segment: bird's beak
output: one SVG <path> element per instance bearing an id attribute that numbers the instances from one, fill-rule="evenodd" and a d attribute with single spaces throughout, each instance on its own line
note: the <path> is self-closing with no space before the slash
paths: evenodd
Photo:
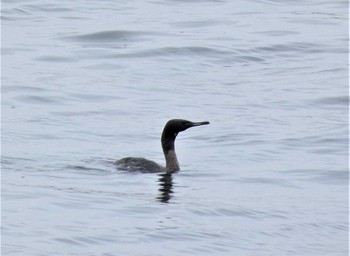
<path id="1" fill-rule="evenodd" d="M 203 121 L 201 122 L 192 122 L 192 127 L 197 126 L 205 125 L 210 124 L 208 121 Z"/>

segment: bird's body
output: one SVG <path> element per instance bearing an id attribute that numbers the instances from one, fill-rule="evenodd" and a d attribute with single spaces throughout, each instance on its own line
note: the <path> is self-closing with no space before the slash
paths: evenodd
<path id="1" fill-rule="evenodd" d="M 209 124 L 209 121 L 197 122 L 193 122 L 185 120 L 179 119 L 172 119 L 167 122 L 165 126 L 161 137 L 161 141 L 162 147 L 166 162 L 166 166 L 164 167 L 160 165 L 153 161 L 144 158 L 134 157 L 127 157 L 116 161 L 115 164 L 118 169 L 137 172 L 166 172 L 171 173 L 176 172 L 180 170 L 180 168 L 175 151 L 175 140 L 178 133 L 183 131 L 191 127 Z"/>
<path id="2" fill-rule="evenodd" d="M 119 169 L 127 171 L 136 172 L 146 172 L 155 173 L 164 172 L 166 169 L 162 166 L 153 161 L 144 158 L 136 157 L 126 157 L 116 161 L 115 164 L 118 168 Z"/>

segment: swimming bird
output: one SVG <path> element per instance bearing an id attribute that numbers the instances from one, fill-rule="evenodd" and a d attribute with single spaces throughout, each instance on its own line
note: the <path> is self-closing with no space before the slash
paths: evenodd
<path id="1" fill-rule="evenodd" d="M 165 167 L 162 166 L 153 161 L 144 158 L 134 157 L 128 157 L 117 160 L 115 163 L 118 169 L 131 171 L 148 172 L 162 172 L 171 173 L 176 172 L 180 170 L 180 168 L 175 151 L 175 140 L 179 132 L 185 131 L 189 128 L 197 126 L 206 125 L 210 123 L 208 121 L 196 122 L 192 122 L 187 120 L 179 119 L 170 119 L 166 124 L 163 130 L 161 137 L 161 143 L 166 163 Z"/>

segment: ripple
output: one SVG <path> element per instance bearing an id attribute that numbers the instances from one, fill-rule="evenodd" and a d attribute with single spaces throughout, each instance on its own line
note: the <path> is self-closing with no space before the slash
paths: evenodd
<path id="1" fill-rule="evenodd" d="M 2 93 L 17 92 L 43 92 L 47 91 L 47 89 L 31 86 L 20 86 L 10 85 L 12 86 L 3 85 L 2 88 Z"/>
<path id="2" fill-rule="evenodd" d="M 74 240 L 75 239 L 63 238 L 56 238 L 53 240 L 55 240 L 59 242 L 66 244 L 64 245 L 77 246 L 83 246 L 83 244 Z"/>
<path id="3" fill-rule="evenodd" d="M 56 56 L 52 55 L 53 56 L 46 56 L 35 58 L 35 60 L 42 61 L 58 63 L 59 62 L 76 62 L 79 60 L 72 58 L 64 57 L 60 56 Z"/>
<path id="4" fill-rule="evenodd" d="M 223 23 L 222 21 L 214 20 L 203 20 L 201 21 L 186 21 L 176 22 L 172 22 L 169 24 L 175 27 L 184 28 L 199 28 L 206 27 L 215 26 L 219 25 Z"/>
<path id="5" fill-rule="evenodd" d="M 84 34 L 63 37 L 63 39 L 78 41 L 83 42 L 138 42 L 142 39 L 146 40 L 146 37 L 153 36 L 155 36 L 168 35 L 164 33 L 149 32 L 141 31 L 118 30 L 113 30 L 111 31 L 102 31 Z"/>
<path id="6" fill-rule="evenodd" d="M 63 13 L 75 11 L 73 9 L 65 7 L 62 7 L 62 5 L 52 4 L 38 4 L 36 5 L 24 5 L 20 7 L 11 8 L 6 10 L 2 11 L 3 15 L 1 15 L 1 19 L 4 20 L 9 21 L 30 20 L 36 19 L 38 21 L 42 21 L 41 18 L 36 14 L 41 13 L 60 13 L 65 12 Z"/>
<path id="7" fill-rule="evenodd" d="M 297 42 L 293 42 L 295 43 L 281 44 L 277 44 L 269 46 L 259 47 L 255 49 L 258 51 L 268 52 L 283 53 L 293 52 L 308 53 L 318 53 L 323 52 L 325 51 L 324 47 L 320 44 L 311 43 L 307 43 L 303 42 L 304 43 Z"/>
<path id="8" fill-rule="evenodd" d="M 285 172 L 289 174 L 290 175 L 297 176 L 304 180 L 317 181 L 321 182 L 325 184 L 328 184 L 333 185 L 331 184 L 340 185 L 348 185 L 349 176 L 349 172 L 346 170 L 330 170 L 308 169 L 297 169 L 295 170 L 290 170 Z"/>
<path id="9" fill-rule="evenodd" d="M 197 3 L 223 3 L 227 1 L 224 0 L 170 0 L 174 2 L 185 3 L 192 3 L 190 4 Z"/>
<path id="10" fill-rule="evenodd" d="M 79 171 L 83 171 L 85 173 L 87 171 L 92 173 L 93 174 L 100 175 L 104 173 L 109 173 L 104 169 L 95 167 L 91 167 L 80 165 L 67 165 L 66 168 L 69 169 Z"/>
<path id="11" fill-rule="evenodd" d="M 346 137 L 336 136 L 338 137 L 330 137 L 326 138 L 318 136 L 306 136 L 299 138 L 290 138 L 282 140 L 280 142 L 282 148 L 301 148 L 304 150 L 308 150 L 313 153 L 320 154 L 318 153 L 330 154 L 347 153 L 348 141 Z"/>
<path id="12" fill-rule="evenodd" d="M 335 96 L 333 97 L 325 97 L 314 101 L 315 104 L 317 104 L 317 106 L 326 108 L 329 107 L 337 107 L 348 108 L 349 104 L 349 97 L 347 96 Z"/>
<path id="13" fill-rule="evenodd" d="M 22 8 L 14 8 L 6 10 L 3 9 L 2 11 L 1 20 L 8 21 L 28 20 L 31 19 L 31 14 L 30 12 L 25 10 Z"/>
<path id="14" fill-rule="evenodd" d="M 216 58 L 222 56 L 224 56 L 230 53 L 229 51 L 218 50 L 218 49 L 208 47 L 186 46 L 182 47 L 165 47 L 152 49 L 148 49 L 146 50 L 133 53 L 119 54 L 114 56 L 119 58 L 122 57 L 132 58 L 133 57 L 137 58 L 142 57 L 146 57 L 169 56 L 186 56 L 184 57 L 199 56 L 212 57 Z"/>
<path id="15" fill-rule="evenodd" d="M 276 37 L 280 37 L 290 35 L 296 35 L 300 34 L 299 32 L 287 30 L 269 30 L 271 31 L 255 32 L 255 34 L 262 34 L 268 36 Z"/>
<path id="16" fill-rule="evenodd" d="M 135 52 L 110 55 L 109 54 L 108 58 L 139 58 L 162 57 L 175 57 L 192 58 L 201 57 L 212 60 L 217 61 L 224 64 L 242 62 L 240 63 L 253 62 L 262 62 L 266 59 L 259 57 L 255 56 L 251 56 L 245 53 L 231 50 L 227 50 L 219 49 L 211 47 L 197 46 L 184 46 L 182 47 L 163 47 Z"/>
<path id="17" fill-rule="evenodd" d="M 241 181 L 239 182 L 252 183 L 256 183 L 272 185 L 280 186 L 285 187 L 295 187 L 294 185 L 290 184 L 291 183 L 283 179 L 271 178 L 244 178 L 239 180 Z"/>
<path id="18" fill-rule="evenodd" d="M 70 96 L 75 98 L 77 100 L 89 101 L 96 102 L 107 102 L 111 100 L 118 100 L 122 99 L 122 97 L 114 95 L 101 94 L 97 94 L 79 93 L 71 93 Z"/>
<path id="19" fill-rule="evenodd" d="M 50 96 L 44 96 L 32 95 L 30 96 L 21 96 L 17 97 L 21 102 L 33 104 L 48 105 L 46 104 L 53 105 L 60 105 L 64 103 L 64 102 L 68 100 L 67 98 L 55 96 L 54 97 Z"/>
<path id="20" fill-rule="evenodd" d="M 32 164 L 36 162 L 35 160 L 29 158 L 15 157 L 8 156 L 2 155 L 2 156 L 0 161 L 2 165 L 2 168 L 6 166 L 7 168 L 7 166 L 11 167 L 16 165 L 17 163 L 21 163 Z"/>
<path id="21" fill-rule="evenodd" d="M 54 4 L 40 4 L 38 5 L 26 5 L 25 7 L 33 12 L 37 11 L 44 12 L 69 12 L 74 11 L 73 9 L 65 7 L 62 7 L 62 5 Z"/>

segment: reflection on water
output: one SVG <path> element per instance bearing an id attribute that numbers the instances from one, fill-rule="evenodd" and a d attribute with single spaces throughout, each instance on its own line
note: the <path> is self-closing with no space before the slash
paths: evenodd
<path id="1" fill-rule="evenodd" d="M 167 203 L 168 203 L 172 195 L 171 195 L 173 192 L 173 181 L 172 174 L 170 173 L 163 173 L 159 175 L 159 181 L 160 189 L 159 187 L 160 194 L 157 198 L 160 202 Z"/>

